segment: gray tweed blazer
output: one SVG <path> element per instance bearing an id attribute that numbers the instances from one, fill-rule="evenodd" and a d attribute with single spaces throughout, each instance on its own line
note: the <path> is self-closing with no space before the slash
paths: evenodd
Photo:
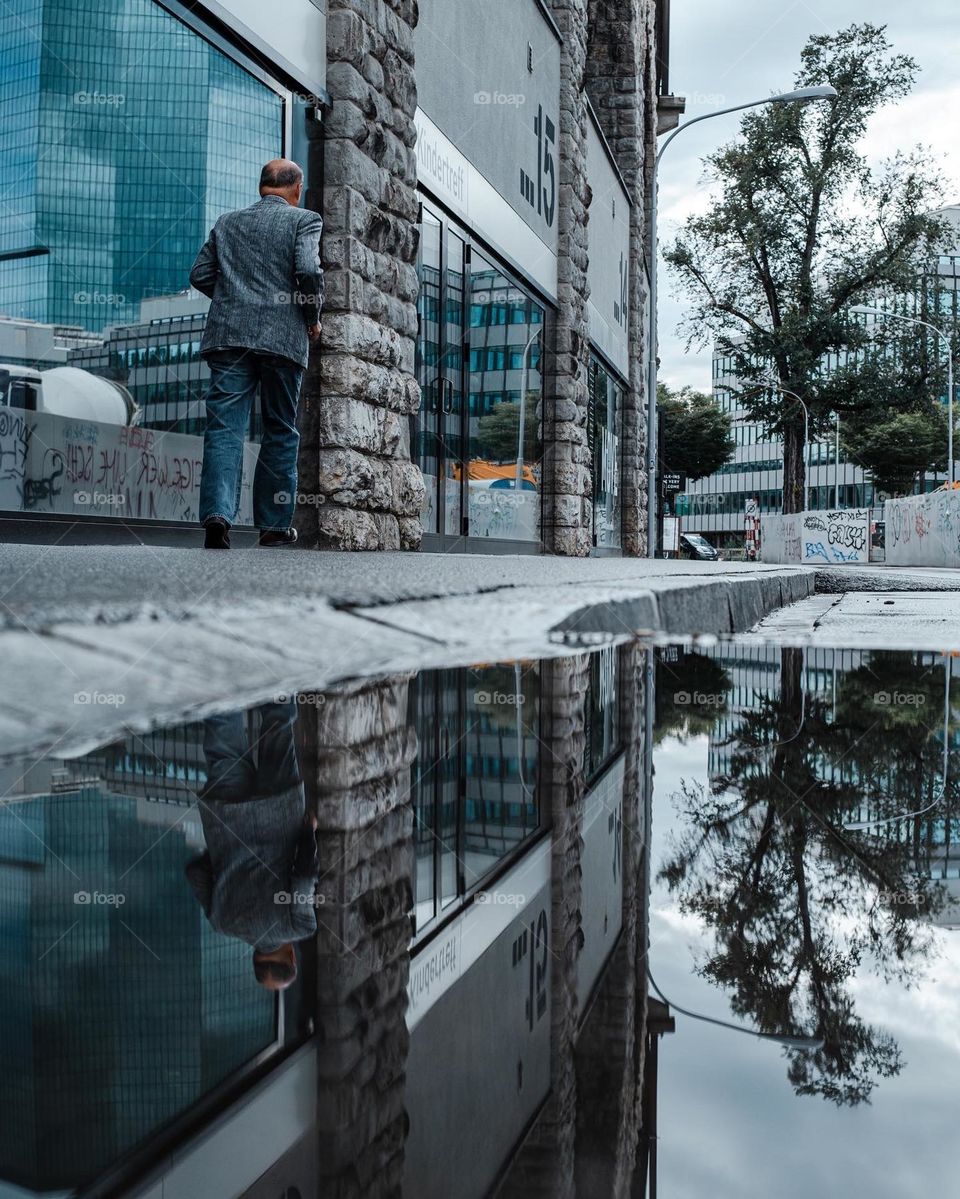
<path id="1" fill-rule="evenodd" d="M 284 357 L 306 367 L 309 354 L 308 326 L 318 323 L 323 299 L 323 278 L 319 250 L 322 220 L 318 213 L 289 205 L 279 196 L 265 196 L 249 207 L 224 214 L 217 221 L 196 259 L 190 274 L 191 285 L 212 299 L 201 346 L 202 357 L 223 349 L 241 348 Z"/>

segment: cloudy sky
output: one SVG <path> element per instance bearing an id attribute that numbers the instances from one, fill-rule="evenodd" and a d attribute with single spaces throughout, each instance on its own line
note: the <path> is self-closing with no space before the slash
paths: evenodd
<path id="1" fill-rule="evenodd" d="M 913 94 L 903 103 L 877 113 L 863 147 L 872 160 L 897 149 L 922 144 L 943 159 L 951 197 L 960 201 L 960 75 L 960 11 L 955 0 L 767 0 L 672 0 L 670 85 L 673 93 L 686 96 L 688 118 L 789 89 L 798 66 L 801 48 L 812 33 L 831 33 L 856 21 L 885 24 L 895 49 L 915 57 L 921 70 Z M 660 172 L 661 244 L 686 216 L 705 207 L 708 193 L 700 183 L 702 157 L 735 135 L 739 118 L 735 115 L 704 123 L 677 139 L 665 156 Z M 675 330 L 684 312 L 667 273 L 661 273 L 660 334 L 661 378 L 673 386 L 687 384 L 710 390 L 710 351 L 686 351 Z"/>

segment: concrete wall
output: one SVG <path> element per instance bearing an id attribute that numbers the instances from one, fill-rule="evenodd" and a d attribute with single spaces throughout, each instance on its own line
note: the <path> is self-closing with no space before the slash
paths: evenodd
<path id="1" fill-rule="evenodd" d="M 110 424 L 0 406 L 0 509 L 5 511 L 115 517 L 121 519 L 152 519 L 189 522 L 198 520 L 202 446 L 200 437 L 132 426 Z M 245 442 L 240 504 L 237 523 L 252 525 L 252 481 L 259 447 Z"/>
<path id="2" fill-rule="evenodd" d="M 556 194 L 558 186 L 556 144 L 559 113 L 561 47 L 559 38 L 535 0 L 486 0 L 481 4 L 452 3 L 448 0 L 420 0 L 416 39 L 417 94 L 419 108 L 487 180 L 553 253 L 557 250 Z M 524 176 L 535 185 L 544 144 L 552 151 L 553 175 L 539 171 L 546 193 L 538 202 L 520 188 Z M 533 71 L 528 70 L 528 45 L 532 50 Z M 543 131 L 538 135 L 537 120 L 543 121 Z"/>
<path id="3" fill-rule="evenodd" d="M 870 530 L 870 511 L 864 508 L 836 511 L 811 511 L 794 514 L 761 516 L 761 560 L 766 563 L 817 565 L 864 564 L 869 562 Z"/>
<path id="4" fill-rule="evenodd" d="M 610 155 L 595 115 L 591 109 L 587 132 L 587 164 L 588 180 L 592 195 L 590 208 L 588 279 L 589 289 L 588 319 L 590 340 L 627 379 L 630 371 L 629 319 L 630 247 L 631 206 L 628 194 Z"/>
<path id="5" fill-rule="evenodd" d="M 886 561 L 887 565 L 950 567 L 960 567 L 960 492 L 937 491 L 928 495 L 885 501 L 884 508 L 886 535 Z"/>

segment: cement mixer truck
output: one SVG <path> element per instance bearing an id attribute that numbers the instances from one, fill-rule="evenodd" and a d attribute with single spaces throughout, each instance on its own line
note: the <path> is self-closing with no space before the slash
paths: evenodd
<path id="1" fill-rule="evenodd" d="M 57 367 L 42 371 L 16 365 L 0 363 L 0 406 L 51 414 L 81 420 L 117 425 L 137 425 L 141 418 L 141 410 L 128 390 L 120 384 L 75 367 Z"/>

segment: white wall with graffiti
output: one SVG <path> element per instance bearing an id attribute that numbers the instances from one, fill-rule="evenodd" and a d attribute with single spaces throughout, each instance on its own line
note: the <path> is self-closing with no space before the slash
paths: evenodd
<path id="1" fill-rule="evenodd" d="M 150 519 L 192 523 L 198 520 L 202 438 L 133 426 L 100 423 L 0 406 L 0 511 L 108 516 L 124 519 Z M 252 479 L 259 447 L 246 442 L 238 524 L 252 524 Z"/>
<path id="2" fill-rule="evenodd" d="M 765 515 L 761 517 L 761 561 L 768 563 L 830 565 L 868 563 L 870 555 L 870 511 L 865 508 L 832 511 L 826 510 L 784 515 Z"/>
<path id="3" fill-rule="evenodd" d="M 960 491 L 937 491 L 926 495 L 885 501 L 884 508 L 887 565 L 906 566 L 960 567 Z"/>

